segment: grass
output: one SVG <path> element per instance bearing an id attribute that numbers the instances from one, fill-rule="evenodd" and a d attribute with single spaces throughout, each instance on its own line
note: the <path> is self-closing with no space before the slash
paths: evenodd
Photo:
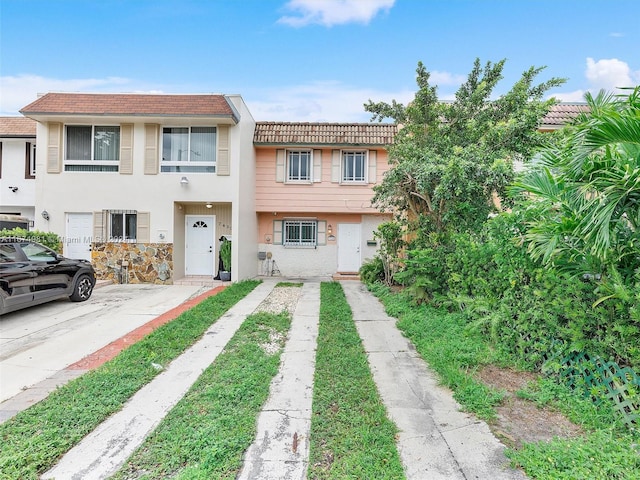
<path id="1" fill-rule="evenodd" d="M 405 478 L 395 443 L 396 426 L 386 417 L 385 409 L 378 394 L 369 369 L 366 356 L 352 318 L 352 314 L 339 283 L 322 283 L 320 319 L 314 389 L 308 479 L 400 479 Z"/>
<path id="2" fill-rule="evenodd" d="M 226 347 L 223 353 L 207 368 L 185 396 L 169 413 L 154 432 L 147 439 L 113 478 L 157 479 L 161 478 L 190 479 L 234 479 L 242 466 L 242 455 L 254 439 L 258 414 L 268 395 L 271 381 L 278 370 L 282 348 L 291 321 L 287 314 L 257 313 L 248 317 Z M 276 349 L 262 347 L 275 342 L 279 345 Z"/>
<path id="3" fill-rule="evenodd" d="M 640 434 L 636 431 L 629 431 L 611 409 L 603 405 L 597 406 L 572 390 L 545 377 L 536 383 L 517 393 L 520 397 L 535 402 L 540 406 L 548 405 L 559 410 L 571 420 L 585 427 L 586 435 L 571 439 L 555 439 L 550 442 L 525 443 L 520 450 L 508 449 L 506 453 L 515 467 L 520 467 L 526 472 L 529 478 L 541 480 L 606 479 L 623 480 L 640 478 Z M 399 319 L 398 326 L 413 343 L 420 354 L 439 375 L 441 382 L 454 391 L 454 396 L 464 408 L 489 421 L 494 417 L 496 405 L 500 403 L 502 395 L 473 378 L 473 374 L 479 366 L 491 363 L 506 367 L 505 359 L 499 358 L 488 342 L 479 332 L 470 330 L 461 316 L 444 310 L 423 306 L 416 307 L 405 295 L 391 293 L 388 288 L 374 284 L 371 289 L 381 299 L 390 315 Z"/>
<path id="4" fill-rule="evenodd" d="M 51 393 L 47 398 L 22 412 L 0 426 L 0 479 L 36 479 L 42 473 L 54 466 L 58 458 L 71 448 L 109 416 L 121 409 L 124 403 L 136 392 L 160 372 L 151 364 L 166 365 L 202 336 L 206 329 L 226 312 L 231 307 L 258 285 L 258 281 L 247 281 L 232 285 L 220 293 L 205 300 L 193 308 L 183 313 L 175 320 L 162 326 L 97 369 L 82 376 Z"/>

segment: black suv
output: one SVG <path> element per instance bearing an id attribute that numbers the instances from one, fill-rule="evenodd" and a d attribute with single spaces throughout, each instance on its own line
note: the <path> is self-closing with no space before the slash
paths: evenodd
<path id="1" fill-rule="evenodd" d="M 95 272 L 89 261 L 68 259 L 41 244 L 18 238 L 2 237 L 0 241 L 0 315 L 34 305 L 43 303 L 64 297 L 69 297 L 71 301 L 80 302 L 90 298 L 96 281 Z"/>

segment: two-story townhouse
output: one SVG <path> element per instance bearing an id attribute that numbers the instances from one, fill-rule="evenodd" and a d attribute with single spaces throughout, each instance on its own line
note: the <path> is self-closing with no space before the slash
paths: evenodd
<path id="1" fill-rule="evenodd" d="M 36 122 L 30 119 L 22 117 L 0 117 L 0 214 L 22 217 L 32 223 L 35 218 L 35 187 L 36 165 Z"/>
<path id="2" fill-rule="evenodd" d="M 258 224 L 258 271 L 262 275 L 281 274 L 287 276 L 349 275 L 358 272 L 363 262 L 375 255 L 377 243 L 373 235 L 380 223 L 390 218 L 372 206 L 373 186 L 379 183 L 388 167 L 386 147 L 392 143 L 398 126 L 392 124 L 293 123 L 257 122 L 253 141 L 256 153 L 256 208 Z"/>
<path id="3" fill-rule="evenodd" d="M 214 276 L 217 272 L 218 238 L 224 235 L 236 239 L 256 239 L 254 156 L 252 141 L 255 123 L 241 96 L 213 94 L 192 95 L 48 93 L 22 109 L 23 115 L 37 122 L 37 133 L 36 228 L 57 233 L 64 238 L 64 254 L 70 257 L 91 259 L 100 277 L 132 282 L 170 283 L 184 276 Z M 254 241 L 232 241 L 232 280 L 256 276 L 257 247 Z"/>

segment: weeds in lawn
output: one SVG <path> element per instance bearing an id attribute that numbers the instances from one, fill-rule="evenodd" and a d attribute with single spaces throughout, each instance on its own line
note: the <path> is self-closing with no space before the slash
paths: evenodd
<path id="1" fill-rule="evenodd" d="M 45 399 L 19 414 L 0 426 L 0 480 L 37 479 L 39 474 L 51 468 L 59 458 L 110 415 L 119 410 L 130 397 L 160 372 L 153 364 L 166 365 L 191 345 L 220 317 L 231 307 L 258 285 L 258 281 L 248 281 L 235 284 L 180 315 L 177 319 L 162 326 L 97 369 L 59 388 Z"/>
<path id="2" fill-rule="evenodd" d="M 346 478 L 397 479 L 405 478 L 395 444 L 396 427 L 386 416 L 385 409 L 378 394 L 369 369 L 366 356 L 352 318 L 352 314 L 339 283 L 322 283 L 321 288 L 321 308 L 315 378 L 308 479 L 342 479 Z"/>

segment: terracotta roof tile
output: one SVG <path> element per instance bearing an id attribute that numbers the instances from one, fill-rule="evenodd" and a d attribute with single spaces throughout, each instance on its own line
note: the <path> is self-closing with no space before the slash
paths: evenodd
<path id="1" fill-rule="evenodd" d="M 259 145 L 365 145 L 378 145 L 383 146 L 391 144 L 397 131 L 397 125 L 380 123 L 373 124 L 363 123 L 307 123 L 285 122 L 257 122 L 254 134 L 254 144 Z"/>
<path id="2" fill-rule="evenodd" d="M 0 137 L 36 137 L 36 122 L 32 119 L 21 117 L 0 117 Z"/>
<path id="3" fill-rule="evenodd" d="M 588 112 L 588 106 L 584 103 L 560 103 L 552 106 L 548 114 L 542 119 L 542 127 L 560 127 L 572 122 L 580 113 Z"/>
<path id="4" fill-rule="evenodd" d="M 48 93 L 23 108 L 20 112 L 26 115 L 46 114 L 91 115 L 132 115 L 149 116 L 153 115 L 166 116 L 234 116 L 235 113 L 224 95 L 207 94 L 191 95 L 137 94 L 97 94 L 75 93 Z"/>

